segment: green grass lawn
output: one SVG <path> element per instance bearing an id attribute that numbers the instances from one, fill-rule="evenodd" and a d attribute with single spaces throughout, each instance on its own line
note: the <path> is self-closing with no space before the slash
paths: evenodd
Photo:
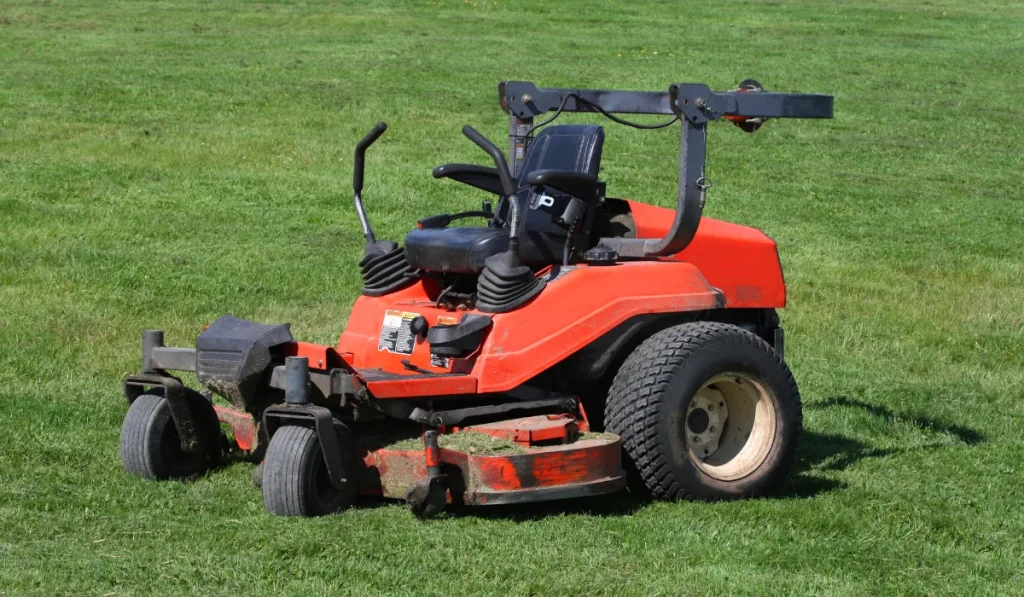
<path id="1" fill-rule="evenodd" d="M 390 3 L 0 0 L 0 594 L 422 594 L 1003 594 L 1024 592 L 1024 174 L 1024 107 L 1024 4 L 993 2 L 674 2 L 421 0 Z M 785 496 L 737 503 L 645 503 L 625 496 L 514 509 L 465 511 L 424 524 L 398 504 L 374 504 L 320 520 L 281 519 L 265 513 L 246 464 L 237 462 L 192 484 L 143 482 L 122 472 L 117 445 L 125 405 L 119 379 L 139 368 L 139 331 L 163 327 L 170 345 L 191 345 L 200 327 L 226 312 L 261 321 L 290 321 L 298 338 L 335 343 L 359 289 L 357 263 L 362 241 L 349 193 L 354 141 L 380 119 L 391 127 L 369 156 L 365 198 L 380 237 L 398 239 L 422 215 L 475 207 L 482 197 L 467 187 L 433 180 L 429 168 L 453 160 L 486 163 L 486 156 L 458 132 L 468 122 L 504 145 L 507 119 L 497 106 L 497 81 L 523 78 L 543 85 L 663 90 L 672 82 L 701 82 L 726 90 L 750 76 L 773 90 L 835 94 L 835 121 L 771 121 L 753 137 L 721 123 L 710 134 L 708 215 L 762 228 L 778 241 L 788 284 L 787 355 L 804 395 L 806 435 L 796 475 Z M 608 124 L 603 173 L 611 194 L 668 206 L 674 201 L 677 130 L 637 131 Z"/>

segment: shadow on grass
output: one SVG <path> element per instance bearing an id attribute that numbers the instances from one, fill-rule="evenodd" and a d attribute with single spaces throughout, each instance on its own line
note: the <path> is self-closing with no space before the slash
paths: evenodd
<path id="1" fill-rule="evenodd" d="M 878 458 L 918 451 L 931 450 L 950 446 L 948 442 L 934 442 L 908 447 L 877 448 L 871 446 L 857 439 L 833 433 L 805 432 L 794 478 L 789 491 L 783 493 L 780 497 L 809 497 L 845 487 L 843 483 L 810 475 L 809 471 L 841 471 L 866 458 Z M 909 423 L 923 430 L 948 436 L 965 445 L 975 445 L 986 441 L 984 434 L 968 427 L 949 423 L 918 413 L 904 413 L 844 396 L 836 396 L 817 403 L 805 404 L 804 409 L 819 410 L 834 408 L 849 408 L 861 410 L 888 423 Z"/>
<path id="2" fill-rule="evenodd" d="M 844 471 L 861 460 L 949 447 L 949 441 L 933 442 L 907 447 L 877 448 L 857 439 L 839 434 L 805 431 L 799 453 L 795 472 L 786 486 L 771 499 L 807 499 L 845 488 L 845 484 L 838 480 L 822 477 L 814 473 Z M 630 516 L 650 503 L 651 499 L 625 492 L 616 494 L 580 498 L 569 500 L 509 505 L 477 506 L 451 506 L 446 513 L 445 518 L 470 517 L 484 519 L 500 519 L 518 522 L 534 521 L 560 515 L 579 515 L 603 517 Z M 859 409 L 888 423 L 909 423 L 923 430 L 948 436 L 963 445 L 975 445 L 986 441 L 985 435 L 975 429 L 942 421 L 919 413 L 904 413 L 844 396 L 835 396 L 820 402 L 806 404 L 804 409 L 817 410 L 836 408 Z M 227 453 L 221 467 L 240 462 L 255 463 L 254 458 L 236 451 Z M 372 509 L 396 503 L 378 498 L 363 498 L 357 507 Z"/>
<path id="3" fill-rule="evenodd" d="M 613 494 L 578 498 L 569 500 L 486 506 L 457 506 L 448 508 L 447 516 L 457 518 L 468 517 L 484 519 L 498 519 L 522 522 L 541 520 L 560 515 L 578 515 L 596 517 L 614 517 L 629 516 L 635 513 L 652 501 L 626 492 L 620 492 Z"/>
<path id="4" fill-rule="evenodd" d="M 843 471 L 863 459 L 884 457 L 898 454 L 949 447 L 948 441 L 930 443 L 909 447 L 877 448 L 857 439 L 838 434 L 805 431 L 798 457 L 795 473 L 785 487 L 773 497 L 780 499 L 807 499 L 844 488 L 845 484 L 838 480 L 822 477 L 812 473 Z M 650 500 L 632 494 L 623 493 L 614 495 L 561 502 L 480 508 L 464 507 L 453 510 L 452 515 L 519 520 L 535 520 L 558 514 L 584 514 L 598 516 L 613 516 L 630 515 L 645 506 Z M 986 440 L 985 436 L 977 430 L 943 421 L 918 413 L 904 413 L 844 396 L 837 396 L 818 402 L 805 405 L 806 409 L 852 408 L 861 410 L 888 423 L 909 423 L 923 430 L 952 437 L 956 441 L 966 445 L 976 445 Z"/>
<path id="5" fill-rule="evenodd" d="M 936 442 L 909 447 L 877 448 L 855 438 L 833 433 L 810 432 L 805 432 L 799 454 L 795 473 L 785 487 L 771 499 L 808 499 L 845 488 L 845 484 L 838 480 L 820 476 L 814 473 L 843 471 L 863 459 L 884 457 L 897 454 L 948 447 L 949 441 Z M 604 517 L 632 515 L 650 503 L 650 499 L 624 492 L 618 494 L 590 497 L 571 500 L 524 504 L 480 507 L 464 506 L 453 507 L 448 510 L 446 517 L 471 517 L 485 519 L 500 519 L 518 522 L 534 521 L 560 515 L 580 515 Z M 918 413 L 904 413 L 844 396 L 838 396 L 804 406 L 809 409 L 852 408 L 861 410 L 888 423 L 910 423 L 924 430 L 949 436 L 964 445 L 976 445 L 986 440 L 985 436 L 978 431 L 964 426 L 949 423 Z"/>
<path id="6" fill-rule="evenodd" d="M 889 423 L 904 422 L 909 422 L 923 430 L 944 434 L 952 436 L 962 443 L 969 445 L 975 445 L 983 442 L 987 438 L 980 432 L 965 426 L 949 423 L 918 413 L 898 413 L 886 407 L 872 404 L 844 396 L 829 397 L 821 402 L 803 405 L 805 409 L 823 409 L 837 407 L 842 407 L 859 409 L 884 420 Z"/>

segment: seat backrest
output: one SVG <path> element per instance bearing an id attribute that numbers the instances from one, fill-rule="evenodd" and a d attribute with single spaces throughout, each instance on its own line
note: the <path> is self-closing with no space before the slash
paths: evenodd
<path id="1" fill-rule="evenodd" d="M 525 214 L 522 230 L 541 232 L 563 236 L 567 234 L 566 230 L 554 223 L 553 219 L 561 215 L 567 206 L 569 197 L 553 189 L 548 189 L 544 195 L 538 195 L 525 183 L 527 175 L 532 171 L 545 169 L 564 170 L 598 175 L 600 167 L 604 137 L 603 127 L 597 125 L 569 124 L 546 126 L 534 139 L 527 150 L 522 169 L 518 177 L 520 190 L 517 195 Z"/>
<path id="2" fill-rule="evenodd" d="M 530 145 L 524 160 L 523 169 L 519 176 L 519 181 L 525 181 L 526 175 L 535 170 L 546 169 L 564 170 L 587 173 L 597 176 L 599 171 L 604 139 L 604 132 L 601 126 L 593 125 L 569 124 L 571 125 L 552 125 L 545 128 L 538 134 Z"/>

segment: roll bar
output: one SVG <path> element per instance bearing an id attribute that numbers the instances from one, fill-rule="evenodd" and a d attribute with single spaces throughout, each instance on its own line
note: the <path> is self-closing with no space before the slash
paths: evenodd
<path id="1" fill-rule="evenodd" d="M 600 243 L 626 258 L 647 258 L 672 255 L 681 251 L 690 243 L 699 225 L 709 182 L 705 176 L 706 152 L 706 126 L 708 122 L 726 118 L 740 125 L 770 118 L 833 118 L 833 97 L 829 95 L 797 94 L 765 92 L 754 81 L 745 81 L 740 89 L 715 93 L 705 84 L 679 83 L 671 85 L 667 92 L 540 88 L 528 81 L 507 81 L 499 84 L 499 103 L 510 117 L 509 134 L 512 160 L 511 175 L 518 177 L 521 171 L 534 117 L 560 108 L 562 112 L 599 112 L 629 114 L 676 115 L 681 123 L 679 171 L 679 183 L 675 218 L 667 235 L 659 239 L 601 238 Z M 756 125 L 743 130 L 752 131 Z"/>

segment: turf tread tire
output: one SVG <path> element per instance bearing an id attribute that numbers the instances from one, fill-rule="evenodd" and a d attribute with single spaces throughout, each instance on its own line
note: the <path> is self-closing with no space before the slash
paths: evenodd
<path id="1" fill-rule="evenodd" d="M 732 499 L 762 495 L 775 490 L 785 480 L 795 461 L 797 447 L 802 436 L 802 414 L 798 389 L 791 373 L 781 357 L 760 337 L 731 324 L 701 321 L 677 325 L 654 334 L 638 346 L 626 359 L 616 374 L 609 391 L 605 416 L 607 429 L 622 436 L 625 466 L 632 491 L 660 499 Z M 722 484 L 699 482 L 700 472 L 695 476 L 681 471 L 668 452 L 665 421 L 668 417 L 674 392 L 682 392 L 677 386 L 684 369 L 696 361 L 718 358 L 704 356 L 724 349 L 743 355 L 741 360 L 757 363 L 770 378 L 773 391 L 783 407 L 780 415 L 785 437 L 778 449 L 774 446 L 766 461 L 774 460 L 772 470 L 755 470 L 748 478 L 759 476 L 729 490 L 723 490 Z"/>
<path id="2" fill-rule="evenodd" d="M 168 403 L 164 397 L 156 394 L 144 394 L 135 399 L 130 406 L 123 422 L 119 446 L 121 459 L 124 469 L 130 473 L 146 479 L 155 480 L 173 478 L 192 479 L 219 465 L 222 451 L 219 422 L 211 403 L 198 393 L 186 389 L 186 396 L 200 435 L 200 441 L 204 448 L 198 457 L 187 463 L 169 461 L 169 455 L 161 448 L 164 434 L 171 432 L 173 424 Z"/>
<path id="3" fill-rule="evenodd" d="M 353 459 L 355 455 L 348 429 L 336 422 L 335 428 L 339 433 L 339 439 L 346 476 L 349 480 L 345 488 L 326 505 L 317 500 L 315 483 L 318 467 L 325 466 L 319 441 L 313 429 L 303 426 L 287 425 L 277 430 L 270 441 L 262 467 L 262 490 L 264 506 L 267 511 L 276 515 L 309 517 L 326 515 L 342 511 L 354 503 L 358 495 L 357 472 Z"/>

